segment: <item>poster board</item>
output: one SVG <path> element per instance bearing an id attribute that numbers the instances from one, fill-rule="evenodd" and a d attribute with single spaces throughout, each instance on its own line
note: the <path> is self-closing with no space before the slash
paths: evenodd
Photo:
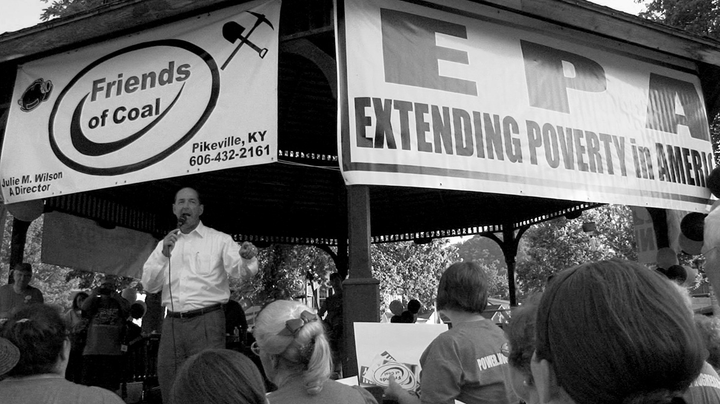
<path id="1" fill-rule="evenodd" d="M 419 359 L 426 347 L 440 334 L 448 330 L 447 324 L 414 324 L 392 323 L 373 323 L 355 322 L 354 327 L 357 360 L 358 366 L 358 376 L 361 384 L 372 384 L 385 387 L 388 383 L 388 378 L 391 374 L 395 376 L 395 380 L 404 388 L 410 390 L 415 390 L 419 387 L 420 365 Z"/>

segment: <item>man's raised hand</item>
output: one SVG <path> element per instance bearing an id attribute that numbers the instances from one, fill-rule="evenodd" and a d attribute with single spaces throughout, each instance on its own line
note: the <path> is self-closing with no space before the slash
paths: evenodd
<path id="1" fill-rule="evenodd" d="M 243 242 L 240 248 L 239 253 L 240 256 L 245 259 L 251 259 L 257 256 L 257 251 L 258 253 L 257 247 L 256 247 L 251 243 L 247 241 Z"/>

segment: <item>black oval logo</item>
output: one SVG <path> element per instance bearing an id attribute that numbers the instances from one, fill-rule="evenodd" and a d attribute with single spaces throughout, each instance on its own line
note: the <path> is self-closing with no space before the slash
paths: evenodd
<path id="1" fill-rule="evenodd" d="M 193 138 L 203 126 L 216 106 L 220 88 L 220 78 L 216 62 L 206 51 L 191 43 L 180 40 L 169 39 L 143 43 L 120 49 L 97 60 L 83 69 L 66 85 L 53 106 L 49 121 L 49 141 L 53 153 L 68 167 L 82 173 L 101 176 L 119 175 L 143 169 L 165 159 Z M 132 63 L 139 59 L 144 63 Z M 131 53 L 135 58 L 126 57 Z"/>

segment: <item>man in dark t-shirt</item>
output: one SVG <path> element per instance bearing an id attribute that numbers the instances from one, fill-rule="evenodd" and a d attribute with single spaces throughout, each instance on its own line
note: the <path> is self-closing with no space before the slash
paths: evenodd
<path id="1" fill-rule="evenodd" d="M 14 283 L 5 285 L 0 288 L 0 319 L 9 318 L 13 311 L 23 307 L 28 304 L 39 303 L 44 303 L 44 299 L 40 290 L 29 285 L 32 278 L 32 266 L 28 263 L 19 263 L 13 269 L 13 277 Z"/>

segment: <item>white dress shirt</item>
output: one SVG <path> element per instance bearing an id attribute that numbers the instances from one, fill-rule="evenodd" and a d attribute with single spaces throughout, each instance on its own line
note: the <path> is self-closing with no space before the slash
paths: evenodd
<path id="1" fill-rule="evenodd" d="M 188 234 L 180 233 L 169 258 L 162 254 L 163 244 L 162 239 L 144 264 L 141 281 L 145 290 L 154 294 L 162 289 L 162 303 L 169 311 L 180 312 L 203 308 L 219 303 L 226 303 L 230 296 L 228 276 L 236 276 L 248 277 L 257 273 L 258 265 L 257 258 L 245 259 L 239 256 L 240 246 L 228 235 L 208 227 L 199 222 L 198 226 Z M 170 283 L 168 283 L 168 274 L 170 274 Z"/>

